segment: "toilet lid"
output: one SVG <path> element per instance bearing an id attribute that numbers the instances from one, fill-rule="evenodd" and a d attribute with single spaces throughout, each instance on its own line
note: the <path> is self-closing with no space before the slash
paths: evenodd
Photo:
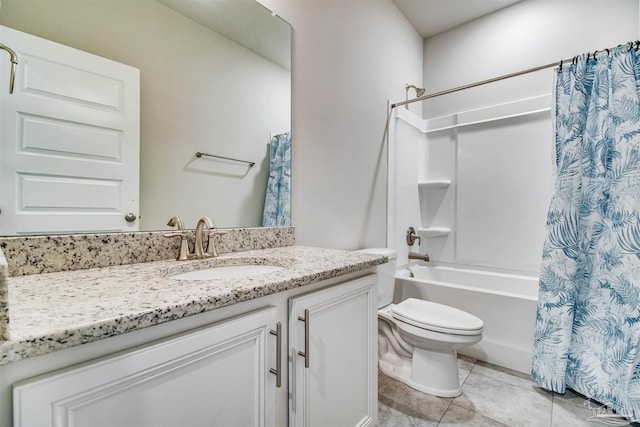
<path id="1" fill-rule="evenodd" d="M 409 298 L 392 307 L 391 309 L 393 317 L 398 320 L 415 326 L 420 328 L 432 330 L 438 332 L 462 335 L 472 335 L 481 333 L 484 325 L 482 320 L 475 316 L 462 310 L 457 309 L 452 307 L 419 299 Z"/>

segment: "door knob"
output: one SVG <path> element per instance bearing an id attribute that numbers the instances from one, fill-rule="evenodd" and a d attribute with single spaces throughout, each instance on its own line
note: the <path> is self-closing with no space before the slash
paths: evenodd
<path id="1" fill-rule="evenodd" d="M 135 221 L 137 218 L 137 216 L 136 215 L 132 213 L 129 213 L 125 215 L 125 220 L 130 223 Z"/>

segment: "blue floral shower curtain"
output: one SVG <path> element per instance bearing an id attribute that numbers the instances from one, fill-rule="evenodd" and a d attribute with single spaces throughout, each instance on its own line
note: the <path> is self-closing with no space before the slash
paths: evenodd
<path id="1" fill-rule="evenodd" d="M 271 140 L 270 151 L 270 173 L 267 184 L 267 188 L 263 213 L 262 226 L 289 226 L 291 223 L 290 199 L 291 195 L 291 134 L 288 132 L 273 136 Z"/>
<path id="2" fill-rule="evenodd" d="M 568 387 L 607 406 L 632 420 L 640 420 L 640 60 L 637 51 L 623 46 L 599 54 L 597 59 L 585 54 L 577 58 L 577 63 L 565 65 L 558 70 L 556 78 L 556 156 L 557 176 L 547 220 L 547 236 L 543 251 L 532 373 L 535 382 L 545 389 L 562 392 Z"/>

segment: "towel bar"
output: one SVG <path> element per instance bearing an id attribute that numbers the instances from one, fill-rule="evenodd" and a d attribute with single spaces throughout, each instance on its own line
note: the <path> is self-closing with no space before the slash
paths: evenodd
<path id="1" fill-rule="evenodd" d="M 250 166 L 248 167 L 252 167 L 256 164 L 253 162 L 226 157 L 200 152 L 196 152 L 195 154 L 197 158 L 199 158 L 203 156 L 210 157 L 218 158 L 239 162 L 246 163 Z"/>

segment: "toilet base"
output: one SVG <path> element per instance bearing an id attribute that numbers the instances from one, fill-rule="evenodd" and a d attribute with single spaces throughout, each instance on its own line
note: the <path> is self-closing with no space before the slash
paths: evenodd
<path id="1" fill-rule="evenodd" d="M 446 352 L 438 352 L 414 348 L 412 359 L 401 357 L 390 351 L 379 357 L 379 368 L 384 374 L 409 386 L 421 392 L 440 397 L 456 397 L 462 394 L 459 377 L 456 351 Z"/>

